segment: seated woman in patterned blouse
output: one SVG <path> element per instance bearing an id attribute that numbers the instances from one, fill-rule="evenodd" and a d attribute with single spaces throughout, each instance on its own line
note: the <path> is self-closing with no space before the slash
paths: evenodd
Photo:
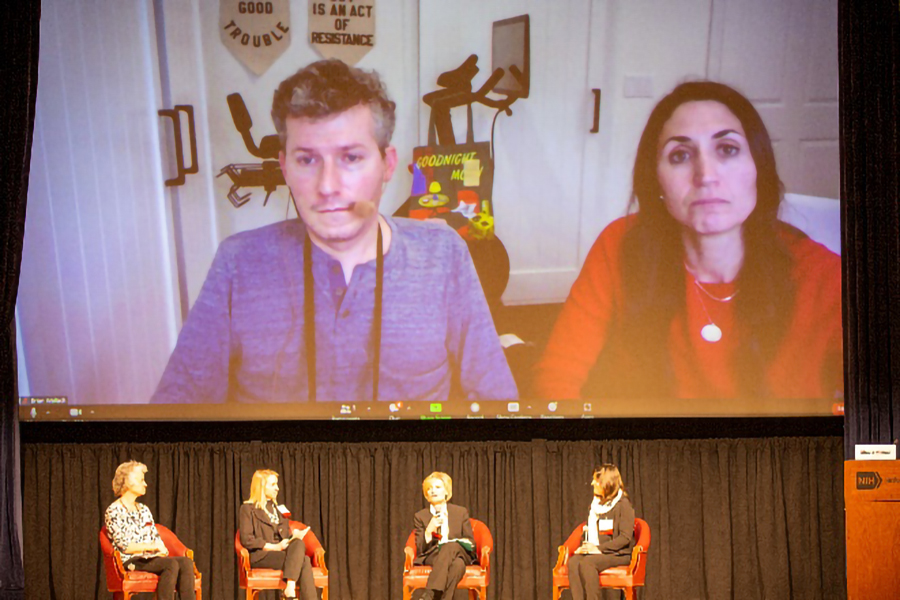
<path id="1" fill-rule="evenodd" d="M 158 575 L 157 596 L 160 600 L 173 600 L 177 587 L 179 600 L 194 599 L 194 563 L 189 557 L 169 557 L 167 549 L 158 532 L 152 515 L 148 507 L 138 502 L 137 498 L 145 494 L 147 487 L 144 475 L 148 468 L 140 462 L 130 461 L 119 465 L 112 481 L 112 488 L 118 498 L 105 511 L 105 522 L 107 533 L 114 547 L 120 552 L 125 569 L 150 572 Z"/>

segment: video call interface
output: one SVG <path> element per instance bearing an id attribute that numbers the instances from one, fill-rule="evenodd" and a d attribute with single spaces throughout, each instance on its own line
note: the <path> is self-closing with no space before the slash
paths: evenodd
<path id="1" fill-rule="evenodd" d="M 202 83 L 190 101 L 179 98 L 177 39 L 165 35 L 160 3 L 105 13 L 44 1 L 38 95 L 22 272 L 15 316 L 21 421 L 363 419 L 395 420 L 802 416 L 843 414 L 837 68 L 837 3 L 793 0 L 779 7 L 741 0 L 718 0 L 675 18 L 662 14 L 677 8 L 662 0 L 643 0 L 582 17 L 536 2 L 468 3 L 465 11 L 398 1 L 379 3 L 373 49 L 354 66 L 379 75 L 396 107 L 397 166 L 377 208 L 392 231 L 381 283 L 376 283 L 376 260 L 345 281 L 324 271 L 314 283 L 339 300 L 315 307 L 314 359 L 310 361 L 304 244 L 292 176 L 281 175 L 269 111 L 278 82 L 323 56 L 310 44 L 307 2 L 290 3 L 290 49 L 259 74 L 226 50 L 217 29 L 219 4 L 199 0 Z M 573 96 L 557 82 L 576 79 L 578 133 L 561 133 L 566 122 L 556 98 Z M 416 8 L 420 31 L 399 43 L 388 13 Z M 654 126 L 655 107 L 675 89 L 696 82 L 713 82 L 686 95 Z M 457 144 L 447 145 L 439 110 L 463 96 L 473 102 L 474 126 L 463 101 L 449 112 Z M 418 53 L 419 72 L 407 74 L 391 42 Z M 68 41 L 64 24 L 75 17 L 97 31 Z M 436 30 L 457 27 L 465 33 L 425 45 Z M 369 279 L 380 295 L 381 316 L 371 313 Z M 564 200 L 545 197 L 554 186 L 567 191 Z M 165 183 L 180 173 L 187 173 L 185 185 Z M 573 53 L 586 57 L 575 74 Z M 566 42 L 566 26 L 582 27 Z M 361 301 L 365 315 L 347 315 Z M 534 155 L 547 167 L 532 168 Z"/>

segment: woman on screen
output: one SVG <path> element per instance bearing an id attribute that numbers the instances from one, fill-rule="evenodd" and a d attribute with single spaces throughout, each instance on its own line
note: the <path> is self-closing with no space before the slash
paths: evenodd
<path id="1" fill-rule="evenodd" d="M 768 131 L 749 100 L 727 85 L 706 81 L 681 84 L 655 106 L 641 136 L 634 167 L 632 205 L 638 212 L 612 222 L 596 240 L 569 295 L 536 370 L 535 389 L 540 396 L 557 399 L 623 397 L 734 398 L 739 397 L 834 398 L 842 391 L 842 355 L 840 258 L 777 217 L 783 192 Z"/>
<path id="2" fill-rule="evenodd" d="M 148 507 L 138 502 L 137 498 L 146 493 L 147 485 L 145 480 L 146 466 L 140 462 L 130 461 L 120 465 L 116 470 L 112 483 L 113 491 L 118 498 L 105 511 L 104 519 L 107 533 L 113 545 L 120 553 L 125 569 L 155 573 L 159 577 L 156 593 L 160 600 L 174 599 L 176 589 L 181 600 L 193 599 L 195 595 L 194 565 L 192 559 L 186 556 L 170 557 L 167 549 L 157 530 L 153 517 Z"/>
<path id="3" fill-rule="evenodd" d="M 283 598 L 299 598 L 303 600 L 317 600 L 311 561 L 305 552 L 305 546 L 302 540 L 311 528 L 291 530 L 288 519 L 281 513 L 276 502 L 279 489 L 277 472 L 270 470 L 258 470 L 252 475 L 250 497 L 240 508 L 239 521 L 239 532 L 241 544 L 249 551 L 251 567 L 282 570 L 285 583 Z"/>
<path id="4" fill-rule="evenodd" d="M 630 564 L 631 550 L 634 545 L 634 512 L 617 467 L 611 464 L 604 464 L 595 468 L 592 477 L 593 498 L 581 546 L 568 559 L 569 584 L 573 600 L 600 600 L 599 573 L 611 567 Z"/>
<path id="5" fill-rule="evenodd" d="M 448 474 L 441 472 L 432 472 L 422 483 L 423 493 L 430 506 L 416 513 L 414 517 L 414 526 L 416 549 L 415 565 L 428 565 L 432 566 L 421 600 L 443 599 L 451 600 L 458 583 L 465 573 L 466 566 L 475 562 L 474 534 L 467 509 L 447 502 L 452 497 L 452 480 Z"/>

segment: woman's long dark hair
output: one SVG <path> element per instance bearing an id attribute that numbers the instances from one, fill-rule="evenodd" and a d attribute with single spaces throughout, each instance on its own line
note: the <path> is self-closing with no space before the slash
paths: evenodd
<path id="1" fill-rule="evenodd" d="M 622 247 L 621 267 L 624 282 L 625 314 L 621 324 L 611 333 L 618 336 L 616 351 L 632 352 L 638 369 L 630 383 L 644 389 L 633 389 L 628 393 L 671 395 L 674 382 L 668 340 L 672 318 L 685 306 L 682 227 L 669 213 L 662 198 L 662 190 L 657 177 L 658 147 L 661 130 L 678 107 L 691 101 L 716 101 L 727 107 L 741 122 L 757 172 L 757 200 L 755 208 L 743 225 L 745 256 L 737 281 L 740 292 L 735 299 L 735 313 L 741 344 L 736 375 L 741 396 L 767 395 L 764 373 L 782 338 L 790 318 L 794 297 L 794 288 L 790 273 L 791 259 L 778 233 L 784 226 L 776 219 L 784 189 L 778 176 L 771 140 L 760 115 L 745 97 L 729 86 L 709 81 L 682 83 L 660 101 L 652 111 L 639 142 L 633 176 L 632 206 L 638 208 L 634 226 L 627 233 Z"/>

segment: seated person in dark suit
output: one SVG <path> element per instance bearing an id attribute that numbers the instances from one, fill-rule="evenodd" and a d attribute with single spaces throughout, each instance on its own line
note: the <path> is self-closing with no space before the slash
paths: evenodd
<path id="1" fill-rule="evenodd" d="M 587 522 L 583 543 L 568 560 L 569 582 L 573 600 L 600 600 L 599 575 L 605 569 L 616 566 L 629 564 L 634 543 L 634 511 L 627 494 L 618 468 L 611 464 L 604 464 L 594 469 L 591 485 L 594 496 Z"/>
<path id="2" fill-rule="evenodd" d="M 432 566 L 422 600 L 444 599 L 451 600 L 456 587 L 464 575 L 466 566 L 475 562 L 474 535 L 467 508 L 447 503 L 452 495 L 452 480 L 448 474 L 440 472 L 432 472 L 422 483 L 424 496 L 431 506 L 416 513 L 414 520 L 416 547 L 416 556 L 413 564 Z"/>
<path id="3" fill-rule="evenodd" d="M 252 477 L 250 497 L 240 508 L 239 529 L 241 544 L 249 550 L 251 567 L 282 570 L 285 582 L 284 597 L 305 600 L 316 600 L 317 596 L 310 559 L 305 553 L 305 546 L 302 540 L 311 528 L 291 530 L 288 519 L 278 510 L 276 502 L 278 491 L 278 474 L 271 470 L 257 470 Z M 296 589 L 299 581 L 299 597 Z"/>

